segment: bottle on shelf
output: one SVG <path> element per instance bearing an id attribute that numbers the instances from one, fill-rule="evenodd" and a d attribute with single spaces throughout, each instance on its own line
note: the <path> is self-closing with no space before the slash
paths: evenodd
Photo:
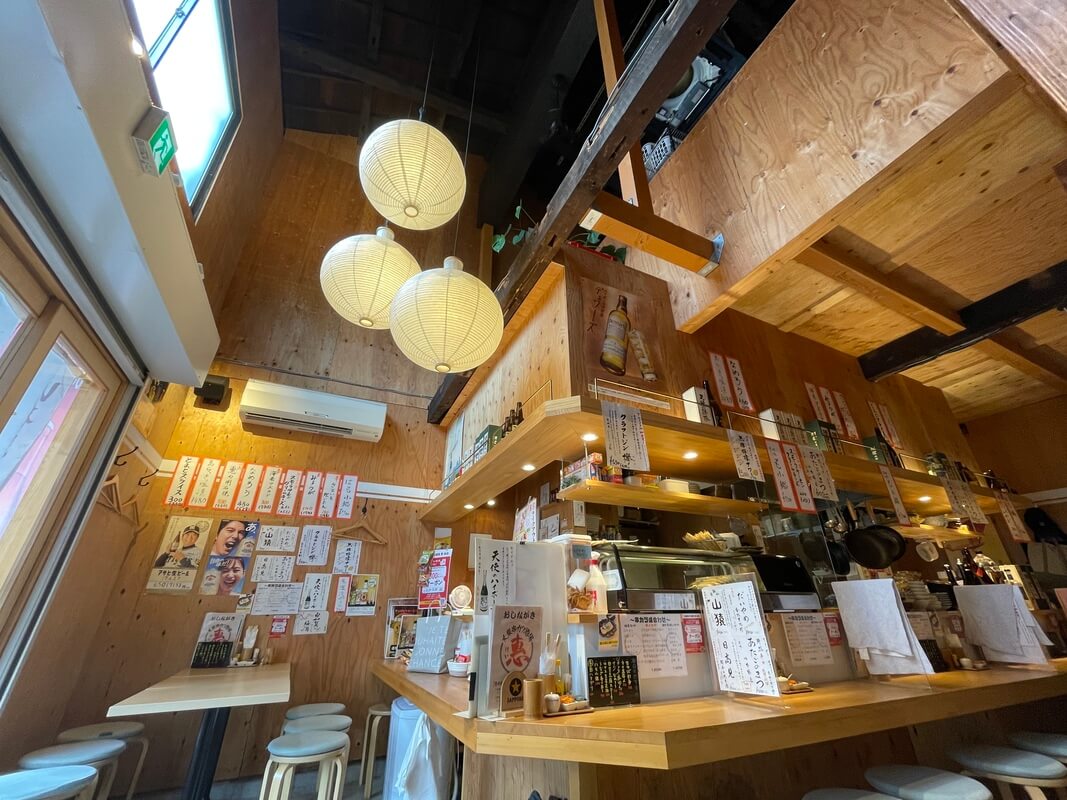
<path id="1" fill-rule="evenodd" d="M 515 424 L 517 425 L 521 424 L 524 420 L 521 401 L 517 403 L 515 411 Z"/>
<path id="2" fill-rule="evenodd" d="M 608 614 L 607 591 L 606 581 L 598 565 L 594 563 L 589 566 L 589 576 L 586 583 L 586 591 L 591 597 L 591 611 L 600 616 Z"/>
<path id="3" fill-rule="evenodd" d="M 714 396 L 711 391 L 708 380 L 703 380 L 703 388 L 708 399 L 708 408 L 711 419 L 711 424 L 721 427 L 723 423 L 723 415 L 722 410 L 716 401 Z"/>
<path id="4" fill-rule="evenodd" d="M 489 598 L 485 573 L 483 573 L 483 579 L 480 591 L 479 590 L 478 609 L 480 613 L 486 613 L 489 608 Z"/>
<path id="5" fill-rule="evenodd" d="M 624 375 L 626 370 L 626 361 L 628 350 L 630 322 L 627 312 L 627 298 L 621 294 L 616 308 L 608 314 L 605 336 L 600 357 L 600 364 L 611 373 L 618 375 Z"/>

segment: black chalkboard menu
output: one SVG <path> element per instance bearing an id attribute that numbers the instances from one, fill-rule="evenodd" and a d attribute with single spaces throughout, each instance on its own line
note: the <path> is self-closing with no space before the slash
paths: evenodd
<path id="1" fill-rule="evenodd" d="M 592 707 L 621 706 L 640 703 L 640 693 L 637 656 L 611 656 L 587 658 L 588 688 L 589 702 Z"/>

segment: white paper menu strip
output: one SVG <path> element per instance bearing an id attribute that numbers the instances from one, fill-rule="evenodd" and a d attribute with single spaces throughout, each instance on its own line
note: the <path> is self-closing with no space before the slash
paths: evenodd
<path id="1" fill-rule="evenodd" d="M 325 566 L 328 559 L 332 528 L 328 526 L 314 526 L 308 525 L 303 527 L 302 536 L 300 542 L 297 560 L 297 565 L 320 566 Z"/>
<path id="2" fill-rule="evenodd" d="M 305 475 L 304 487 L 299 506 L 299 516 L 306 517 L 314 517 L 316 513 L 318 506 L 319 495 L 322 487 L 322 473 L 315 471 L 308 471 Z"/>
<path id="3" fill-rule="evenodd" d="M 902 500 L 899 489 L 891 472 L 887 466 L 879 464 L 878 467 L 886 486 L 899 524 L 907 526 L 912 524 Z"/>
<path id="4" fill-rule="evenodd" d="M 360 540 L 339 539 L 336 544 L 332 573 L 352 575 L 358 573 L 362 544 Z"/>
<path id="5" fill-rule="evenodd" d="M 233 506 L 234 511 L 245 512 L 252 511 L 257 491 L 263 472 L 263 465 L 255 464 L 247 464 Z"/>
<path id="6" fill-rule="evenodd" d="M 786 462 L 786 458 L 779 441 L 767 439 L 765 443 L 772 469 L 772 473 L 777 489 L 780 507 L 784 510 L 791 511 L 801 511 L 798 500 L 790 475 L 789 468 Z"/>
<path id="7" fill-rule="evenodd" d="M 899 448 L 903 446 L 902 440 L 899 433 L 896 428 L 891 414 L 887 406 L 883 404 L 879 404 L 880 409 L 882 414 L 882 418 L 886 426 L 887 433 L 887 437 L 894 446 Z"/>
<path id="8" fill-rule="evenodd" d="M 232 507 L 235 494 L 239 488 L 244 467 L 244 462 L 236 461 L 227 461 L 222 471 L 219 486 L 212 504 L 212 508 L 218 510 L 228 510 Z"/>
<path id="9" fill-rule="evenodd" d="M 335 612 L 342 613 L 346 612 L 352 580 L 352 575 L 338 575 L 335 584 L 333 610 Z"/>
<path id="10" fill-rule="evenodd" d="M 215 479 L 221 466 L 221 460 L 217 459 L 205 458 L 202 463 L 191 494 L 188 499 L 188 507 L 206 507 L 212 490 L 214 486 Z"/>
<path id="11" fill-rule="evenodd" d="M 815 498 L 835 502 L 839 501 L 835 482 L 826 461 L 825 454 L 818 448 L 802 445 L 800 449 L 806 472 L 810 480 L 811 491 Z"/>
<path id="12" fill-rule="evenodd" d="M 833 396 L 837 403 L 841 418 L 845 426 L 846 433 L 849 438 L 855 441 L 859 441 L 859 433 L 844 395 L 838 391 L 834 391 Z"/>
<path id="13" fill-rule="evenodd" d="M 815 613 L 792 613 L 783 615 L 782 619 L 788 651 L 793 666 L 826 665 L 833 663 L 833 656 L 825 622 L 821 612 Z"/>
<path id="14" fill-rule="evenodd" d="M 730 429 L 727 432 L 736 469 L 739 477 L 743 479 L 748 479 L 763 482 L 765 479 L 754 438 L 750 434 Z"/>
<path id="15" fill-rule="evenodd" d="M 736 405 L 725 359 L 718 353 L 710 353 L 713 375 L 720 402 L 722 406 L 735 409 Z"/>
<path id="16" fill-rule="evenodd" d="M 263 514 L 270 514 L 273 510 L 282 475 L 282 467 L 270 466 L 265 469 L 257 500 L 255 504 L 255 512 Z"/>
<path id="17" fill-rule="evenodd" d="M 834 425 L 836 431 L 839 436 L 846 436 L 847 434 L 844 428 L 837 410 L 835 402 L 832 394 L 826 387 L 818 387 L 818 391 L 829 418 L 830 423 Z"/>
<path id="18" fill-rule="evenodd" d="M 279 488 L 279 496 L 276 512 L 278 516 L 289 516 L 293 515 L 299 488 L 303 474 L 301 470 L 291 469 L 287 470 Z"/>
<path id="19" fill-rule="evenodd" d="M 316 610 L 314 611 L 301 612 L 296 615 L 296 619 L 293 630 L 293 635 L 319 635 L 327 633 L 327 629 L 329 614 L 324 610 Z"/>
<path id="20" fill-rule="evenodd" d="M 1005 521 L 1013 540 L 1020 542 L 1027 542 L 1032 540 L 1011 500 L 1009 494 L 1003 491 L 999 491 L 995 494 L 999 510 Z"/>
<path id="21" fill-rule="evenodd" d="M 802 457 L 797 445 L 792 443 L 780 443 L 789 471 L 800 509 L 812 513 L 816 513 L 816 508 L 809 481 L 804 468 Z"/>
<path id="22" fill-rule="evenodd" d="M 821 398 L 817 387 L 809 382 L 805 382 L 805 388 L 808 395 L 809 401 L 818 420 L 827 423 L 832 422 L 829 418 Z"/>
<path id="23" fill-rule="evenodd" d="M 974 523 L 984 524 L 988 523 L 988 519 L 982 511 L 970 486 L 963 481 L 946 477 L 940 478 L 954 512 L 960 516 L 970 519 Z"/>
<path id="24" fill-rule="evenodd" d="M 514 542 L 480 537 L 474 540 L 475 556 L 474 598 L 475 610 L 478 615 L 492 611 L 496 605 L 512 605 L 516 598 L 516 577 L 517 571 L 516 560 L 518 544 Z"/>
<path id="25" fill-rule="evenodd" d="M 295 561 L 295 556 L 273 555 L 257 555 L 254 560 L 251 577 L 251 581 L 256 583 L 263 582 L 291 582 Z"/>
<path id="26" fill-rule="evenodd" d="M 317 516 L 320 518 L 332 518 L 336 509 L 341 480 L 341 476 L 336 473 L 327 473 L 323 481 L 320 501 Z"/>
<path id="27" fill-rule="evenodd" d="M 351 519 L 353 515 L 355 500 L 357 495 L 358 481 L 358 476 L 345 474 L 343 478 L 341 485 L 336 515 L 337 519 Z"/>
<path id="28" fill-rule="evenodd" d="M 605 446 L 608 465 L 645 472 L 650 469 L 649 460 L 641 411 L 634 407 L 606 401 L 602 401 L 602 413 L 605 429 Z"/>
<path id="29" fill-rule="evenodd" d="M 329 590 L 331 577 L 331 573 L 307 573 L 304 577 L 300 606 L 300 611 L 325 611 L 327 607 L 330 596 Z"/>
<path id="30" fill-rule="evenodd" d="M 257 552 L 269 551 L 282 552 L 295 552 L 297 543 L 299 530 L 296 526 L 262 526 L 256 548 Z"/>
<path id="31" fill-rule="evenodd" d="M 754 584 L 746 579 L 735 583 L 706 587 L 701 590 L 706 629 L 711 646 L 719 690 L 774 697 L 780 696 L 776 672 Z"/>
<path id="32" fill-rule="evenodd" d="M 164 500 L 164 505 L 184 506 L 193 485 L 200 459 L 192 456 L 181 456 L 178 461 Z"/>
<path id="33" fill-rule="evenodd" d="M 737 400 L 738 406 L 746 411 L 754 412 L 756 408 L 748 392 L 747 386 L 745 382 L 740 362 L 736 358 L 728 357 L 727 363 L 731 380 Z"/>

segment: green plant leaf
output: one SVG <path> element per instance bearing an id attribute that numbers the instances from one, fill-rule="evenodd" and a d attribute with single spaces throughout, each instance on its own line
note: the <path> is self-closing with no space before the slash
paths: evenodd
<path id="1" fill-rule="evenodd" d="M 626 255 L 628 251 L 626 247 L 616 247 L 614 254 L 614 258 L 621 263 L 625 264 Z"/>
<path id="2" fill-rule="evenodd" d="M 527 234 L 527 230 L 521 229 L 512 237 L 511 242 L 513 245 L 517 245 L 521 243 Z"/>
<path id="3" fill-rule="evenodd" d="M 600 248 L 600 252 L 611 257 L 615 257 L 616 250 L 615 246 L 610 244 L 606 244 Z"/>
<path id="4" fill-rule="evenodd" d="M 589 245 L 594 246 L 598 244 L 601 240 L 603 238 L 603 234 L 595 231 L 589 231 L 586 235 L 586 243 Z"/>
<path id="5" fill-rule="evenodd" d="M 493 252 L 500 253 L 506 244 L 506 236 L 503 234 L 498 234 L 493 237 L 491 248 L 492 247 Z"/>

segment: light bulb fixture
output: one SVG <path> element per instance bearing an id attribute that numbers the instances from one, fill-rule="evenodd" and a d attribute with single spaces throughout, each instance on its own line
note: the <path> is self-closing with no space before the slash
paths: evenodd
<path id="1" fill-rule="evenodd" d="M 489 499 L 487 502 L 487 506 L 491 507 L 495 506 L 497 501 L 494 499 Z"/>
<path id="2" fill-rule="evenodd" d="M 698 457 L 698 453 L 695 451 L 687 451 L 682 455 L 683 459 L 688 460 L 694 460 Z"/>
<path id="3" fill-rule="evenodd" d="M 385 123 L 370 134 L 361 148 L 359 160 L 359 176 L 363 190 L 372 206 L 390 222 L 400 227 L 416 230 L 427 230 L 441 226 L 453 218 L 461 207 L 465 196 L 466 180 L 465 170 L 457 150 L 442 132 L 421 120 L 401 119 Z"/>
<path id="4" fill-rule="evenodd" d="M 931 501 L 932 497 L 928 495 L 924 495 L 917 498 L 918 502 L 926 503 Z"/>
<path id="5" fill-rule="evenodd" d="M 474 509 L 474 505 L 470 503 L 467 503 L 463 506 L 465 510 L 472 510 Z"/>
<path id="6" fill-rule="evenodd" d="M 582 435 L 580 439 L 584 442 L 591 442 L 596 441 L 598 437 L 595 433 L 590 432 Z"/>
<path id="7" fill-rule="evenodd" d="M 503 314 L 499 303 L 490 288 L 476 277 L 463 271 L 462 262 L 451 255 L 445 259 L 443 267 L 424 271 L 410 278 L 400 288 L 392 302 L 389 325 L 395 343 L 405 356 L 418 365 L 442 374 L 468 371 L 480 365 L 490 358 L 501 341 L 503 329 Z"/>
<path id="8" fill-rule="evenodd" d="M 397 292 L 406 281 L 421 272 L 417 261 L 404 247 L 394 241 L 392 230 L 382 225 L 375 234 L 362 234 L 348 237 L 336 243 L 325 255 L 320 270 L 320 282 L 324 294 L 331 307 L 345 319 L 363 328 L 378 330 L 388 328 L 391 303 Z"/>
<path id="9" fill-rule="evenodd" d="M 522 465 L 522 470 L 528 472 L 532 472 L 537 468 L 532 464 L 528 463 Z"/>

